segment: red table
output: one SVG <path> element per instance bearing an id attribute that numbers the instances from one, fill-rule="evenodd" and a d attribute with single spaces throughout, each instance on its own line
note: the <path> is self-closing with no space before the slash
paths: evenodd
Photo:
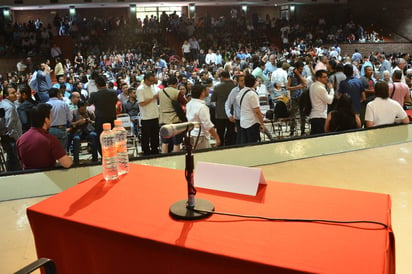
<path id="1" fill-rule="evenodd" d="M 412 120 L 412 109 L 408 110 L 406 110 L 406 112 L 411 122 Z"/>
<path id="2" fill-rule="evenodd" d="M 367 220 L 380 222 L 389 225 L 387 229 L 375 224 L 355 224 L 341 225 L 320 223 L 274 222 L 215 215 L 201 221 L 176 221 L 169 216 L 168 211 L 171 204 L 186 197 L 186 185 L 183 171 L 131 164 L 130 172 L 117 181 L 106 183 L 101 175 L 93 177 L 69 189 L 47 199 L 29 208 L 28 215 L 34 236 L 38 257 L 47 257 L 55 260 L 59 274 L 90 273 L 153 273 L 157 274 L 170 273 L 182 274 L 189 273 L 344 273 L 395 273 L 394 240 L 390 222 L 390 195 L 285 183 L 271 182 L 261 187 L 255 197 L 198 189 L 197 197 L 212 201 L 218 211 L 282 218 L 292 218 L 346 220 Z"/>

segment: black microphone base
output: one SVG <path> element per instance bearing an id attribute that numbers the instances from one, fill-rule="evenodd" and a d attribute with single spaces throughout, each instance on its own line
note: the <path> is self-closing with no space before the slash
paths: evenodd
<path id="1" fill-rule="evenodd" d="M 193 209 L 187 207 L 187 199 L 185 200 L 181 200 L 172 204 L 169 210 L 169 213 L 173 219 L 184 220 L 197 220 L 207 218 L 212 215 L 215 208 L 213 204 L 210 201 L 202 199 L 195 199 L 195 208 Z M 208 210 L 210 212 L 204 212 Z"/>

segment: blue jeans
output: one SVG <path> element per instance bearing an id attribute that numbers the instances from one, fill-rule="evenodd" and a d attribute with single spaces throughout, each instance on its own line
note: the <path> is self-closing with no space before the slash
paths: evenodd
<path id="1" fill-rule="evenodd" d="M 80 146 L 81 140 L 87 140 L 87 141 L 91 148 L 92 157 L 92 161 L 97 161 L 98 159 L 98 137 L 96 133 L 97 132 L 92 131 L 87 134 L 82 134 L 81 132 L 77 133 L 74 134 L 73 139 L 73 158 L 74 162 L 79 162 Z"/>
<path id="2" fill-rule="evenodd" d="M 67 149 L 68 137 L 68 135 L 66 131 L 66 128 L 58 128 L 52 127 L 49 129 L 49 133 L 56 136 L 59 140 L 65 150 Z"/>
<path id="3" fill-rule="evenodd" d="M 39 98 L 41 103 L 47 103 L 45 102 L 49 101 L 49 95 L 47 91 L 45 91 L 39 92 L 41 91 L 37 92 L 37 94 Z"/>

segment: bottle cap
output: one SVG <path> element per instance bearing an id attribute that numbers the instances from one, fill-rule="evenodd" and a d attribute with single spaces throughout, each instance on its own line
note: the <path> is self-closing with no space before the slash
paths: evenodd
<path id="1" fill-rule="evenodd" d="M 110 130 L 111 128 L 111 124 L 109 123 L 104 123 L 103 125 L 103 129 L 106 130 Z"/>
<path id="2" fill-rule="evenodd" d="M 114 122 L 114 125 L 117 126 L 122 126 L 122 120 L 118 119 L 117 118 Z"/>

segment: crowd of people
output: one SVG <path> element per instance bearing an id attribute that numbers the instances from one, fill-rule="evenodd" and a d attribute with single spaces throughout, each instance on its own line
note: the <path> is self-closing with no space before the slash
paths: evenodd
<path id="1" fill-rule="evenodd" d="M 102 130 L 102 124 L 108 122 L 113 123 L 118 114 L 129 113 L 133 127 L 132 132 L 139 137 L 143 155 L 155 155 L 159 153 L 178 152 L 182 147 L 183 135 L 177 135 L 172 138 L 159 138 L 159 126 L 185 121 L 197 122 L 202 126 L 194 128 L 191 132 L 192 141 L 195 149 L 260 142 L 261 133 L 268 134 L 261 105 L 266 104 L 276 113 L 279 106 L 285 106 L 291 121 L 290 136 L 297 136 L 297 118 L 300 117 L 300 135 L 305 135 L 307 115 L 310 120 L 312 134 L 409 121 L 403 108 L 410 104 L 410 93 L 412 73 L 411 59 L 408 53 L 361 53 L 356 50 L 352 55 L 342 56 L 339 45 L 327 48 L 300 37 L 298 26 L 288 30 L 288 37 L 295 37 L 299 44 L 279 50 L 272 46 L 261 28 L 274 26 L 260 23 L 256 18 L 252 18 L 249 29 L 260 36 L 250 36 L 250 32 L 242 37 L 240 31 L 227 32 L 230 25 L 225 18 L 215 19 L 205 17 L 192 28 L 188 27 L 191 21 L 184 17 L 160 17 L 159 24 L 149 24 L 150 20 L 157 22 L 155 18 L 148 18 L 141 31 L 151 35 L 154 40 L 136 43 L 126 39 L 121 45 L 102 51 L 97 44 L 88 46 L 86 55 L 81 54 L 87 39 L 80 39 L 75 56 L 72 60 L 65 58 L 57 45 L 53 45 L 50 52 L 53 61 L 46 60 L 38 65 L 32 63 L 30 58 L 19 60 L 16 72 L 10 72 L 0 81 L 4 99 L 0 102 L 0 109 L 4 109 L 4 116 L 1 120 L 1 142 L 7 157 L 7 170 L 53 167 L 57 159 L 64 167 L 72 166 L 72 158 L 66 155 L 72 152 L 74 164 L 79 164 L 79 150 L 80 140 L 87 140 L 93 161 L 98 161 L 98 153 L 101 149 L 98 137 Z M 180 33 L 183 40 L 181 52 L 174 52 L 164 45 L 150 27 L 159 26 L 159 31 L 174 31 L 186 29 Z M 178 118 L 173 102 L 179 102 L 186 111 L 186 119 Z M 244 15 L 231 15 L 229 19 L 241 25 Z M 123 20 L 115 20 L 113 26 L 127 32 L 131 28 L 121 27 Z M 223 29 L 215 35 L 207 31 L 215 28 Z M 40 152 L 38 147 L 42 148 L 43 158 L 33 159 Z M 286 32 L 279 22 L 279 29 L 284 37 Z M 258 40 L 252 38 L 264 37 Z"/>

